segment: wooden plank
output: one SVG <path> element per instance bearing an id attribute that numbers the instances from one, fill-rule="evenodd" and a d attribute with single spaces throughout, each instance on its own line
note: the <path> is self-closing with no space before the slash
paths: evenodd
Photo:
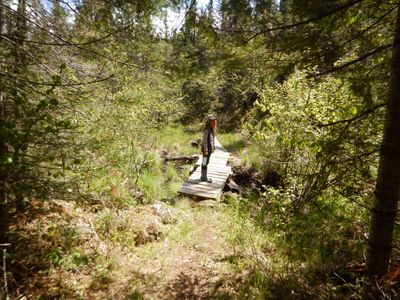
<path id="1" fill-rule="evenodd" d="M 221 170 L 216 169 L 212 170 L 207 170 L 207 174 L 209 175 L 211 174 L 224 176 L 228 176 L 231 172 L 231 170 Z M 199 175 L 201 174 L 201 170 L 199 170 L 194 172 L 189 176 L 191 177 L 195 175 Z"/>
<path id="2" fill-rule="evenodd" d="M 208 178 L 211 178 L 213 182 L 221 182 L 221 184 L 223 184 L 225 183 L 228 176 L 212 176 L 208 175 Z M 192 184 L 198 183 L 196 184 L 201 184 L 200 177 L 201 177 L 199 173 L 199 176 L 188 178 L 187 181 L 191 181 Z M 208 183 L 204 181 L 202 181 L 205 183 Z"/>
<path id="3" fill-rule="evenodd" d="M 226 168 L 213 166 L 209 166 L 207 169 L 207 172 L 209 172 L 224 173 L 229 174 L 231 172 L 231 168 Z M 194 171 L 197 172 L 201 172 L 201 167 L 199 167 Z"/>
<path id="4" fill-rule="evenodd" d="M 222 188 L 226 181 L 227 180 L 223 178 L 219 178 L 217 179 L 216 179 L 211 182 L 201 181 L 198 179 L 192 180 L 194 179 L 188 180 L 181 186 L 183 187 L 192 186 L 195 188 L 213 189 L 218 188 Z"/>
<path id="5" fill-rule="evenodd" d="M 232 169 L 231 168 L 226 166 L 220 165 L 208 165 L 207 168 L 207 170 L 220 170 L 228 172 Z M 201 170 L 201 166 L 197 166 L 196 169 L 197 170 Z"/>
<path id="6" fill-rule="evenodd" d="M 209 190 L 199 189 L 193 189 L 184 188 L 180 189 L 181 194 L 182 192 L 186 193 L 190 193 L 194 195 L 202 194 L 203 195 L 215 195 L 215 196 L 219 194 L 220 190 L 218 189 Z"/>
<path id="7" fill-rule="evenodd" d="M 210 192 L 208 193 L 216 192 L 214 193 L 218 192 L 220 185 L 216 186 L 212 186 L 212 184 L 207 185 L 191 184 L 186 183 L 182 186 L 181 186 L 180 190 L 184 190 L 199 191 Z"/>
<path id="8" fill-rule="evenodd" d="M 231 172 L 231 170 L 221 170 L 216 169 L 212 170 L 207 170 L 207 174 L 210 175 L 217 175 L 225 176 L 227 177 Z M 192 173 L 193 174 L 189 176 L 191 177 L 195 177 L 201 174 L 201 171 L 196 171 Z"/>
<path id="9" fill-rule="evenodd" d="M 199 188 L 187 187 L 181 187 L 180 192 L 184 192 L 196 194 L 202 193 L 205 194 L 215 194 L 215 195 L 219 193 L 219 189 L 211 188 L 213 189 L 204 189 L 197 187 Z"/>
<path id="10" fill-rule="evenodd" d="M 180 193 L 190 196 L 195 196 L 200 198 L 209 199 L 217 199 L 219 195 L 219 192 L 218 194 L 216 193 L 213 194 L 202 192 L 193 193 L 192 191 L 183 191 Z"/>
<path id="11" fill-rule="evenodd" d="M 211 164 L 213 163 L 225 165 L 227 162 L 229 158 L 230 153 L 225 151 L 227 150 L 219 150 L 216 146 L 216 151 L 213 153 L 211 155 L 209 164 Z M 201 165 L 202 160 L 202 156 L 201 154 L 199 158 L 195 163 L 195 165 Z M 222 160 L 224 161 L 219 161 Z"/>
<path id="12" fill-rule="evenodd" d="M 225 180 L 222 179 L 218 180 L 214 180 L 214 178 L 211 184 L 209 183 L 207 183 L 211 185 L 211 186 L 219 188 L 222 185 L 220 184 L 225 184 Z M 188 180 L 185 182 L 193 185 L 200 185 L 202 184 L 197 181 L 199 180 Z"/>
<path id="13" fill-rule="evenodd" d="M 204 197 L 208 197 L 217 198 L 219 194 L 219 190 L 209 191 L 200 190 L 183 189 L 179 191 L 181 192 L 180 193 L 190 194 L 195 196 L 199 196 L 200 195 Z"/>
<path id="14" fill-rule="evenodd" d="M 217 184 L 207 183 L 207 185 L 203 185 L 199 184 L 189 183 L 185 182 L 185 184 L 181 186 L 181 189 L 201 191 L 214 191 L 219 189 L 221 185 L 219 184 Z"/>
<path id="15" fill-rule="evenodd" d="M 194 193 L 182 191 L 180 194 L 192 197 L 196 197 L 202 199 L 210 199 L 214 200 L 218 199 L 219 194 L 214 195 L 214 194 L 212 195 L 204 193 Z"/>
<path id="16" fill-rule="evenodd" d="M 208 170 L 226 170 L 228 172 L 231 168 L 227 166 L 223 165 L 216 165 L 210 164 L 206 167 L 208 167 Z M 197 170 L 201 170 L 201 166 L 199 166 L 198 165 Z"/>
<path id="17" fill-rule="evenodd" d="M 208 177 L 213 178 L 219 178 L 226 179 L 229 175 L 229 173 L 225 173 L 209 172 L 207 174 Z M 201 173 L 199 172 L 200 173 L 195 173 L 191 175 L 188 179 L 195 180 L 201 177 Z"/>
<path id="18" fill-rule="evenodd" d="M 220 190 L 220 188 L 216 188 L 212 186 L 208 186 L 192 185 L 185 185 L 180 188 L 180 191 L 190 191 L 194 193 L 198 192 L 202 192 L 210 194 L 218 194 Z"/>

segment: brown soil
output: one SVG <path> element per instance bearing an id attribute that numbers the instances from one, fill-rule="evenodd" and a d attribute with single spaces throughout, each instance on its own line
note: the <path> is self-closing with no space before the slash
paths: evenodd
<path id="1" fill-rule="evenodd" d="M 195 242 L 190 249 L 181 249 L 174 260 L 174 268 L 169 269 L 165 277 L 167 283 L 165 289 L 158 292 L 156 295 L 163 299 L 208 299 L 217 292 L 221 278 L 225 275 L 222 270 L 217 264 L 226 253 L 226 246 L 219 235 L 217 226 L 209 226 L 211 223 L 206 223 L 202 216 L 195 216 L 194 223 L 198 230 L 198 234 Z"/>
<path id="2" fill-rule="evenodd" d="M 230 264 L 226 258 L 234 254 L 226 236 L 226 216 L 222 207 L 199 207 L 187 202 L 176 209 L 180 212 L 177 223 L 171 224 L 162 224 L 150 207 L 132 210 L 131 215 L 123 216 L 119 213 L 116 230 L 137 230 L 134 228 L 160 228 L 160 238 L 149 239 L 146 243 L 138 245 L 133 242 L 131 247 L 124 246 L 124 241 L 107 240 L 93 229 L 96 214 L 77 210 L 71 204 L 59 202 L 55 207 L 37 208 L 35 218 L 27 218 L 15 225 L 14 229 L 23 243 L 15 245 L 12 251 L 19 254 L 16 261 L 9 264 L 10 277 L 14 282 L 10 285 L 13 289 L 12 297 L 23 296 L 30 298 L 103 299 L 170 299 L 209 299 L 217 296 L 234 297 L 235 292 L 230 283 L 234 273 Z M 89 263 L 78 268 L 52 265 L 49 258 L 55 253 L 53 249 L 60 249 L 60 257 L 65 257 L 77 249 L 89 257 Z M 70 246 L 72 251 L 66 250 L 65 240 L 60 234 L 61 230 L 67 228 L 86 228 L 86 233 Z M 123 227 L 120 223 L 125 220 L 134 220 Z M 59 223 L 54 230 L 50 229 Z M 52 237 L 48 232 L 54 232 Z M 92 256 L 96 259 L 91 262 Z"/>

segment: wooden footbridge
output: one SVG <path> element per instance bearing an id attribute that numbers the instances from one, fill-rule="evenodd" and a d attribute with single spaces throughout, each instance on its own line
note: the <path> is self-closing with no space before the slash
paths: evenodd
<path id="1" fill-rule="evenodd" d="M 227 166 L 227 162 L 230 154 L 222 146 L 216 138 L 215 140 L 215 150 L 212 154 L 208 166 L 207 177 L 213 179 L 211 183 L 200 181 L 202 156 L 198 160 L 195 165 L 195 171 L 190 175 L 188 180 L 180 187 L 178 193 L 189 196 L 205 199 L 217 199 L 225 185 L 227 179 L 231 171 L 231 167 Z"/>

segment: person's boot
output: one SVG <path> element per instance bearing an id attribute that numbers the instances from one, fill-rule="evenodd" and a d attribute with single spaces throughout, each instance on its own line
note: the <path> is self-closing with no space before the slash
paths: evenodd
<path id="1" fill-rule="evenodd" d="M 212 181 L 212 179 L 211 178 L 207 178 L 207 166 L 202 166 L 201 169 L 201 179 L 199 180 L 204 181 L 205 181 L 209 183 L 213 182 Z"/>
<path id="2" fill-rule="evenodd" d="M 207 177 L 206 179 L 206 167 L 202 166 L 201 167 L 201 174 L 200 181 L 206 181 Z"/>

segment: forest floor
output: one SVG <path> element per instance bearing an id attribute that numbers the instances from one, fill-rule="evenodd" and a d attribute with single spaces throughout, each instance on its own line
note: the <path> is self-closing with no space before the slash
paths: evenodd
<path id="1" fill-rule="evenodd" d="M 224 285 L 227 279 L 233 275 L 228 258 L 234 254 L 226 237 L 226 213 L 223 209 L 216 207 L 208 207 L 198 208 L 193 207 L 186 210 L 186 216 L 191 216 L 178 226 L 179 234 L 185 236 L 184 240 L 175 239 L 176 229 L 165 240 L 154 245 L 154 259 L 143 263 L 142 270 L 146 274 L 158 275 L 158 285 L 147 288 L 145 294 L 151 297 L 165 299 L 194 299 L 209 298 L 213 295 L 224 293 L 228 295 L 234 291 L 228 286 Z"/>
<path id="2" fill-rule="evenodd" d="M 302 211 L 297 220 L 287 213 L 290 202 L 281 193 L 271 194 L 266 202 L 265 195 L 253 191 L 253 178 L 258 177 L 256 169 L 246 167 L 258 158 L 257 151 L 246 144 L 239 136 L 232 134 L 219 135 L 222 145 L 236 157 L 230 162 L 240 176 L 232 177 L 239 186 L 251 187 L 240 195 L 232 192 L 223 193 L 218 201 L 198 201 L 177 195 L 177 191 L 189 174 L 191 166 L 164 162 L 162 156 L 177 157 L 196 154 L 197 149 L 189 146 L 199 130 L 186 132 L 183 127 L 171 127 L 151 134 L 160 144 L 154 152 L 145 154 L 149 163 L 140 175 L 138 189 L 130 187 L 123 179 L 132 169 L 121 167 L 131 164 L 129 152 L 121 154 L 121 162 L 109 161 L 99 155 L 98 163 L 87 176 L 80 193 L 68 192 L 67 199 L 32 200 L 24 213 L 15 213 L 12 218 L 10 233 L 11 247 L 7 249 L 7 270 L 10 299 L 108 299 L 359 299 L 360 283 L 359 275 L 352 273 L 347 266 L 349 261 L 358 267 L 360 259 L 352 259 L 352 249 L 358 249 L 359 240 L 347 245 L 347 240 L 340 238 L 341 234 L 361 236 L 362 230 L 355 231 L 354 221 L 359 215 L 357 206 L 348 222 L 338 227 L 332 220 L 344 210 L 336 198 L 322 211 L 319 207 L 316 215 Z M 335 256 L 341 258 L 344 246 L 351 250 L 339 263 L 333 260 Z"/>
<path id="3" fill-rule="evenodd" d="M 124 184 L 118 184 L 123 176 L 113 162 L 103 173 L 96 169 L 93 180 L 87 183 L 95 192 L 88 190 L 89 197 L 81 198 L 71 193 L 71 200 L 32 200 L 24 213 L 15 213 L 11 219 L 10 236 L 13 245 L 8 249 L 8 282 L 11 299 L 25 297 L 29 299 L 240 299 L 249 298 L 248 293 L 259 296 L 259 290 L 253 291 L 254 283 L 248 282 L 259 269 L 268 270 L 267 265 L 280 265 L 281 261 L 270 236 L 259 228 L 246 210 L 240 195 L 229 193 L 222 196 L 221 201 L 197 201 L 176 195 L 177 190 L 189 173 L 190 166 L 179 167 L 154 159 L 159 162 L 150 166 L 141 176 L 143 190 L 146 194 L 144 201 L 124 203 Z M 160 149 L 172 156 L 191 154 L 197 150 L 187 146 L 196 137 L 179 127 L 167 129 L 161 133 L 153 133 L 161 144 Z M 227 133 L 224 137 L 226 146 L 236 145 L 237 136 Z M 158 199 L 172 199 L 176 203 L 170 205 Z M 183 145 L 176 145 L 177 138 L 170 138 L 179 136 Z"/>
<path id="4" fill-rule="evenodd" d="M 266 239 L 257 233 L 253 225 L 240 216 L 238 211 L 233 206 L 209 200 L 197 202 L 186 198 L 181 198 L 174 207 L 163 203 L 133 207 L 123 211 L 109 211 L 108 214 L 85 211 L 69 202 L 45 203 L 45 207 L 36 207 L 35 218 L 21 221 L 13 229 L 16 235 L 21 234 L 19 239 L 20 243 L 14 251 L 25 256 L 16 258 L 11 268 L 18 271 L 12 276 L 20 282 L 15 295 L 24 295 L 31 299 L 45 298 L 110 299 L 237 299 L 244 296 L 242 287 L 252 265 L 262 256 L 265 260 Z"/>

